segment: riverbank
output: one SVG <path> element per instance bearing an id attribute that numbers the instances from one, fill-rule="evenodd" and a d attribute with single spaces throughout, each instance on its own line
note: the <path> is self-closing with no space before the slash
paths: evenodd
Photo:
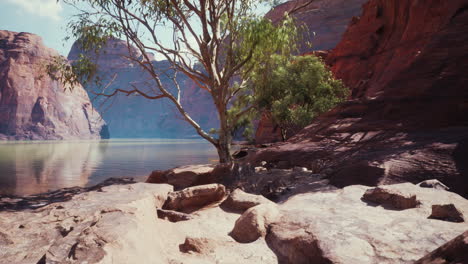
<path id="1" fill-rule="evenodd" d="M 287 186 L 270 198 L 276 203 L 260 195 L 249 194 L 234 188 L 241 187 L 236 180 L 236 185 L 207 184 L 177 189 L 168 184 L 133 183 L 129 180 L 109 181 L 96 187 L 62 190 L 51 194 L 55 198 L 62 196 L 63 200 L 52 200 L 49 204 L 42 202 L 25 206 L 26 197 L 21 201 L 9 201 L 10 206 L 0 208 L 0 263 L 247 263 L 413 263 L 467 230 L 468 201 L 459 195 L 443 189 L 443 185 L 435 181 L 422 184 L 431 188 L 425 188 L 409 183 L 376 187 L 357 185 L 338 189 L 330 185 L 327 179 L 303 168 L 287 169 L 266 168 L 267 166 L 252 171 L 243 189 L 252 191 L 257 185 L 257 193 L 273 182 L 282 182 Z M 466 244 L 458 241 L 448 245 L 452 259 L 462 258 L 460 262 L 466 261 Z M 205 168 L 205 173 L 198 173 L 196 178 L 208 176 Z M 288 180 L 296 183 L 296 187 L 288 185 Z M 178 169 L 186 175 L 189 169 Z M 209 173 L 220 172 L 218 167 Z M 437 263 L 428 261 L 420 263 Z"/>

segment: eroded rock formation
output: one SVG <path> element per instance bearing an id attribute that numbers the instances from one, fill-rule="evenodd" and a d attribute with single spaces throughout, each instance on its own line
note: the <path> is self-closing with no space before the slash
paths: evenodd
<path id="1" fill-rule="evenodd" d="M 340 187 L 357 183 L 372 185 L 409 181 L 414 183 L 433 178 L 438 179 L 456 192 L 468 197 L 467 168 L 468 143 L 468 92 L 466 88 L 468 61 L 468 35 L 463 33 L 468 29 L 468 0 L 443 1 L 439 0 L 424 1 L 396 0 L 372 0 L 365 4 L 362 16 L 353 20 L 338 46 L 329 54 L 326 60 L 334 72 L 352 91 L 351 100 L 316 119 L 313 123 L 284 144 L 259 151 L 249 159 L 255 163 L 263 161 L 276 162 L 286 162 L 292 166 L 305 166 L 318 172 L 327 170 L 331 183 Z"/>
<path id="2" fill-rule="evenodd" d="M 299 27 L 306 26 L 302 34 L 303 40 L 312 42 L 312 50 L 328 50 L 333 48 L 338 44 L 352 17 L 360 15 L 362 11 L 361 6 L 368 0 L 315 0 L 313 3 L 295 13 L 294 16 Z M 309 1 L 307 0 L 293 0 L 277 6 L 267 13 L 266 17 L 270 19 L 274 22 L 278 22 L 283 17 L 284 13 L 302 5 Z M 301 53 L 309 52 L 311 48 L 303 44 L 299 47 Z"/>
<path id="3" fill-rule="evenodd" d="M 85 91 L 80 85 L 76 85 L 70 89 L 66 89 L 59 81 L 52 80 L 46 72 L 46 65 L 52 62 L 53 57 L 58 56 L 58 52 L 44 46 L 40 37 L 29 33 L 19 33 L 0 30 L 0 139 L 17 140 L 72 139 L 97 139 L 106 134 L 106 126 L 98 113 L 94 109 Z"/>
<path id="4" fill-rule="evenodd" d="M 155 263 L 289 263 L 390 263 L 412 263 L 442 245 L 447 244 L 429 255 L 420 263 L 435 263 L 436 258 L 464 260 L 465 236 L 449 241 L 467 230 L 467 222 L 457 223 L 429 218 L 432 205 L 453 203 L 464 216 L 468 213 L 468 201 L 456 194 L 432 188 L 423 188 L 409 183 L 381 187 L 406 196 L 417 196 L 420 203 L 417 207 L 396 211 L 361 199 L 370 188 L 366 186 L 350 186 L 340 190 L 321 192 L 308 192 L 296 195 L 277 205 L 273 203 L 261 204 L 247 210 L 242 215 L 221 209 L 214 201 L 176 221 L 160 219 L 157 212 L 170 199 L 172 187 L 166 184 L 122 183 L 116 185 L 91 187 L 80 192 L 68 193 L 64 190 L 64 199 L 48 204 L 32 204 L 28 207 L 14 206 L 0 212 L 0 259 L 6 263 Z"/>

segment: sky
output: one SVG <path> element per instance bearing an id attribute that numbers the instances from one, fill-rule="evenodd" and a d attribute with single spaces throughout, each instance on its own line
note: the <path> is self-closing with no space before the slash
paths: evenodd
<path id="1" fill-rule="evenodd" d="M 67 56 L 73 41 L 71 40 L 65 43 L 64 39 L 67 35 L 66 25 L 70 16 L 76 12 L 73 9 L 55 0 L 0 0 L 0 29 L 18 32 L 27 32 L 36 34 L 42 37 L 46 46 L 56 49 L 61 55 Z"/>
<path id="2" fill-rule="evenodd" d="M 68 33 L 66 27 L 69 20 L 77 12 L 74 8 L 54 0 L 0 0 L 0 30 L 6 30 L 18 32 L 29 32 L 41 36 L 46 46 L 50 47 L 58 51 L 62 55 L 67 56 L 73 42 L 73 40 L 65 41 L 64 39 Z M 267 10 L 263 8 L 259 13 L 263 13 Z"/>

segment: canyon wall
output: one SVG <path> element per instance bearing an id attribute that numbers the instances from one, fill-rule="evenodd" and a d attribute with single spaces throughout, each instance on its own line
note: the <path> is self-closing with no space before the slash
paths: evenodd
<path id="1" fill-rule="evenodd" d="M 296 21 L 296 25 L 300 27 L 302 32 L 302 38 L 304 41 L 299 47 L 301 54 L 315 50 L 328 50 L 334 48 L 339 42 L 343 33 L 345 32 L 350 21 L 353 16 L 359 16 L 362 11 L 361 6 L 368 0 L 315 0 L 309 5 L 297 11 L 293 16 Z M 267 13 L 266 17 L 277 23 L 281 20 L 285 12 L 288 12 L 307 3 L 310 0 L 293 0 L 277 6 Z M 312 47 L 305 45 L 305 41 L 311 41 Z"/>
<path id="2" fill-rule="evenodd" d="M 299 53 L 302 54 L 320 50 L 326 51 L 334 48 L 339 42 L 343 34 L 346 30 L 352 18 L 361 14 L 362 10 L 362 6 L 367 0 L 317 0 L 306 7 L 299 10 L 293 16 L 296 21 L 296 25 L 302 29 L 302 41 L 299 45 Z M 263 114 L 260 120 L 256 131 L 255 138 L 256 143 L 265 143 L 282 141 L 280 130 L 268 116 L 268 114 Z M 304 4 L 309 0 L 293 0 L 277 6 L 267 13 L 266 17 L 277 23 L 282 19 L 284 13 Z M 306 42 L 310 42 L 312 46 L 307 45 Z"/>
<path id="3" fill-rule="evenodd" d="M 353 20 L 341 41 L 326 59 L 335 75 L 351 88 L 352 95 L 350 100 L 318 118 L 286 143 L 259 151 L 251 157 L 252 162 L 267 161 L 310 167 L 319 172 L 326 172 L 333 184 L 340 187 L 352 184 L 373 185 L 408 181 L 417 182 L 431 178 L 437 178 L 451 187 L 453 191 L 468 197 L 468 159 L 468 84 L 468 51 L 468 0 L 445 1 L 441 0 L 414 1 L 408 0 L 372 0 L 365 4 L 362 16 Z"/>
<path id="4" fill-rule="evenodd" d="M 19 33 L 0 30 L 0 140 L 38 140 L 61 139 L 99 139 L 106 131 L 105 123 L 94 109 L 86 92 L 80 85 L 76 85 L 70 89 L 65 89 L 61 83 L 50 78 L 47 74 L 45 69 L 46 65 L 52 62 L 53 57 L 60 55 L 55 50 L 45 47 L 40 37 L 29 33 Z"/>
<path id="5" fill-rule="evenodd" d="M 114 92 L 118 88 L 131 91 L 133 86 L 152 95 L 158 94 L 158 89 L 156 84 L 149 74 L 133 61 L 124 56 L 129 56 L 137 59 L 142 55 L 136 48 L 127 46 L 124 40 L 111 39 L 98 54 L 87 54 L 94 58 L 98 68 L 98 74 L 102 79 L 101 84 L 89 83 L 84 86 L 93 100 L 93 104 L 102 114 L 109 127 L 110 137 L 115 138 L 199 138 L 194 128 L 184 120 L 169 100 L 165 99 L 152 100 L 139 96 L 128 96 L 124 94 L 116 94 L 113 98 L 98 97 L 93 93 L 101 93 L 106 86 L 104 93 L 109 94 Z M 194 120 L 207 130 L 218 127 L 218 119 L 215 108 L 210 95 L 206 92 L 198 88 L 196 84 L 179 72 L 177 79 L 181 87 L 181 103 Z M 175 86 L 169 76 L 165 76 L 164 72 L 172 74 L 169 70 L 170 64 L 166 61 L 156 61 L 149 53 L 154 68 L 161 74 L 161 81 L 166 88 L 171 91 L 175 91 Z M 67 58 L 72 61 L 76 60 L 81 52 L 79 45 L 75 42 Z"/>

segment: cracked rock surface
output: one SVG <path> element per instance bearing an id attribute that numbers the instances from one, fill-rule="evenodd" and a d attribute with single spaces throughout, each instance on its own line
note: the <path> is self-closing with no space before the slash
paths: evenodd
<path id="1" fill-rule="evenodd" d="M 456 223 L 429 218 L 434 204 L 453 204 L 462 215 L 468 214 L 468 201 L 459 195 L 447 191 L 421 187 L 408 183 L 380 187 L 386 190 L 406 196 L 416 195 L 420 203 L 417 207 L 399 211 L 383 205 L 366 202 L 360 198 L 372 187 L 357 185 L 337 190 L 330 189 L 293 195 L 278 205 L 268 203 L 252 207 L 241 215 L 231 210 L 223 210 L 222 201 L 215 201 L 191 213 L 186 221 L 174 222 L 158 218 L 157 212 L 167 201 L 173 187 L 166 184 L 135 183 L 108 186 L 77 194 L 67 201 L 53 203 L 37 209 L 8 207 L 0 210 L 0 263 L 172 263 L 247 263 L 370 263 L 413 263 L 467 230 L 468 224 L 464 222 Z M 260 234 L 239 243 L 228 234 L 242 222 L 247 234 Z M 450 249 L 452 255 L 464 248 L 458 246 Z"/>

